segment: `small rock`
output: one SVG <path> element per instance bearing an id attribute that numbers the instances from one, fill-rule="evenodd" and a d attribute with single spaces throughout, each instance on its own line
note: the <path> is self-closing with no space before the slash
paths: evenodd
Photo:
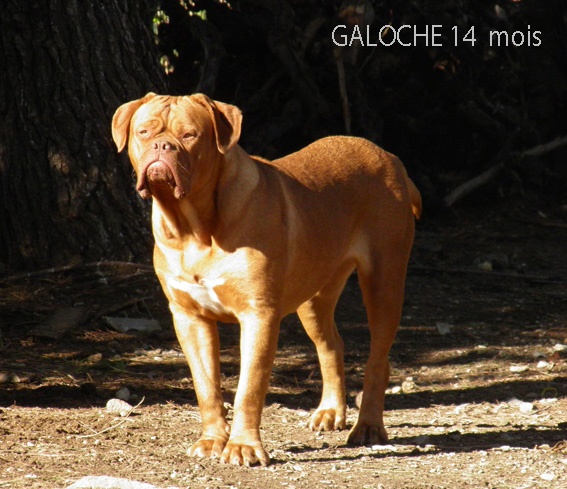
<path id="1" fill-rule="evenodd" d="M 409 393 L 415 391 L 417 387 L 412 377 L 409 377 L 402 383 L 401 388 L 404 393 Z"/>
<path id="2" fill-rule="evenodd" d="M 462 435 L 460 431 L 456 430 L 449 433 L 449 436 L 451 440 L 455 441 L 459 441 L 462 439 Z"/>
<path id="3" fill-rule="evenodd" d="M 536 366 L 536 368 L 541 369 L 548 369 L 550 366 L 550 364 L 546 361 L 540 360 Z"/>
<path id="4" fill-rule="evenodd" d="M 113 414 L 117 414 L 123 417 L 127 416 L 132 412 L 133 408 L 130 404 L 120 399 L 115 398 L 108 401 L 106 405 L 106 409 L 109 413 Z"/>
<path id="5" fill-rule="evenodd" d="M 124 387 L 116 391 L 115 396 L 118 399 L 124 401 L 129 401 L 131 396 L 131 394 L 128 388 Z"/>
<path id="6" fill-rule="evenodd" d="M 103 357 L 102 353 L 97 353 L 92 355 L 91 355 L 86 359 L 86 363 L 93 364 L 99 363 L 102 361 Z"/>
<path id="7" fill-rule="evenodd" d="M 374 451 L 382 451 L 395 452 L 396 450 L 395 446 L 393 445 L 372 445 L 371 448 Z"/>
<path id="8" fill-rule="evenodd" d="M 426 435 L 420 435 L 414 438 L 415 445 L 424 446 L 429 442 L 430 438 L 430 436 Z"/>
<path id="9" fill-rule="evenodd" d="M 21 378 L 18 374 L 12 373 L 0 373 L 0 384 L 3 383 L 11 383 L 15 384 L 29 382 L 29 378 L 25 376 Z"/>
<path id="10" fill-rule="evenodd" d="M 452 324 L 448 323 L 441 322 L 437 322 L 436 325 L 437 331 L 443 336 L 447 335 L 451 333 L 454 327 Z"/>
<path id="11" fill-rule="evenodd" d="M 512 399 L 507 403 L 511 406 L 516 407 L 518 408 L 520 412 L 525 414 L 530 412 L 534 410 L 535 407 L 533 403 L 526 402 L 516 399 Z"/>
<path id="12" fill-rule="evenodd" d="M 454 410 L 454 414 L 460 414 L 466 411 L 467 407 L 470 406 L 470 403 L 463 403 L 465 404 L 458 405 Z"/>
<path id="13" fill-rule="evenodd" d="M 557 343 L 559 344 L 554 345 L 553 350 L 556 352 L 562 352 L 567 350 L 567 345 Z"/>
<path id="14" fill-rule="evenodd" d="M 492 253 L 486 256 L 486 261 L 490 262 L 493 270 L 502 270 L 510 268 L 510 259 L 506 254 L 502 253 Z"/>
<path id="15" fill-rule="evenodd" d="M 514 365 L 510 367 L 510 371 L 514 373 L 519 373 L 527 371 L 529 368 L 528 366 L 522 365 Z"/>
<path id="16" fill-rule="evenodd" d="M 557 476 L 554 474 L 549 472 L 545 472 L 540 475 L 540 478 L 547 481 L 551 481 L 555 479 Z"/>
<path id="17" fill-rule="evenodd" d="M 400 386 L 394 386 L 391 390 L 392 394 L 398 394 L 402 392 L 402 387 Z"/>

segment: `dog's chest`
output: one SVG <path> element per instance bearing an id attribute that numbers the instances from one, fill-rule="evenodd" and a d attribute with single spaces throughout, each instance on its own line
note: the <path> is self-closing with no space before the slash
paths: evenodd
<path id="1" fill-rule="evenodd" d="M 220 316 L 235 316 L 231 296 L 225 292 L 239 286 L 238 277 L 242 275 L 243 256 L 239 258 L 228 254 L 200 249 L 196 246 L 189 246 L 182 251 L 158 245 L 164 258 L 165 264 L 164 270 L 166 279 L 164 285 L 169 296 L 177 302 L 184 303 L 188 297 L 209 313 Z"/>
<path id="2" fill-rule="evenodd" d="M 167 283 L 170 290 L 170 294 L 174 296 L 179 293 L 184 293 L 190 296 L 191 299 L 207 311 L 221 315 L 227 315 L 232 313 L 220 300 L 215 288 L 224 284 L 225 280 L 220 278 L 214 279 L 201 279 L 196 283 L 191 283 L 181 278 L 173 278 Z"/>

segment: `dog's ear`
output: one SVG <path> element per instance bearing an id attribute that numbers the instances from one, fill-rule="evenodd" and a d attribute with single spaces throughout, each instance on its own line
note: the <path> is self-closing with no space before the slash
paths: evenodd
<path id="1" fill-rule="evenodd" d="M 211 100 L 210 98 L 203 94 L 194 94 L 190 98 L 204 106 L 209 112 L 213 123 L 216 139 L 218 149 L 220 153 L 225 154 L 238 142 L 241 133 L 242 115 L 241 111 L 235 106 L 228 104 Z"/>
<path id="2" fill-rule="evenodd" d="M 155 93 L 150 92 L 142 98 L 121 105 L 116 111 L 112 120 L 112 135 L 119 152 L 123 150 L 128 139 L 130 122 L 133 115 L 140 106 L 156 96 Z"/>

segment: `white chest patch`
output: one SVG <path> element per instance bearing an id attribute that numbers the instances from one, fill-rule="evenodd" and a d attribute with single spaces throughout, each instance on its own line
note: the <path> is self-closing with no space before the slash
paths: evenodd
<path id="1" fill-rule="evenodd" d="M 188 283 L 188 282 L 176 279 L 170 279 L 168 283 L 168 288 L 187 293 L 197 303 L 206 310 L 218 314 L 232 314 L 229 310 L 224 307 L 213 287 L 219 286 L 225 283 L 225 279 L 202 279 L 197 283 Z"/>

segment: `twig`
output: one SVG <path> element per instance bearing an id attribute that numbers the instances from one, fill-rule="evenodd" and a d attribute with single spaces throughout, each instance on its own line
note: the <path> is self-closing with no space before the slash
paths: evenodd
<path id="1" fill-rule="evenodd" d="M 532 148 L 524 151 L 519 154 L 520 157 L 531 157 L 540 156 L 547 153 L 559 148 L 567 144 L 567 135 L 562 137 L 558 137 L 550 142 L 539 145 Z"/>
<path id="2" fill-rule="evenodd" d="M 146 397 L 143 397 L 141 401 L 128 412 L 120 422 L 105 429 L 88 435 L 77 435 L 77 438 L 81 439 L 84 438 L 89 438 L 97 436 L 112 430 L 120 426 L 126 422 L 133 411 L 139 407 L 144 401 Z"/>
<path id="3" fill-rule="evenodd" d="M 122 266 L 135 267 L 144 270 L 153 271 L 153 266 L 139 263 L 115 261 L 100 261 L 98 262 L 72 264 L 29 272 L 11 275 L 1 278 L 0 277 L 0 282 L 4 282 L 37 277 L 42 275 L 46 275 L 64 272 L 86 268 L 117 267 Z"/>
<path id="4" fill-rule="evenodd" d="M 326 23 L 327 19 L 323 16 L 322 17 L 318 17 L 313 20 L 309 22 L 304 31 L 303 36 L 300 42 L 300 48 L 299 53 L 302 58 L 304 58 L 307 50 L 310 45 L 321 27 Z"/>
<path id="5" fill-rule="evenodd" d="M 485 276 L 506 278 L 527 280 L 528 281 L 538 283 L 561 284 L 566 283 L 567 281 L 560 279 L 553 280 L 548 277 L 537 275 L 506 272 L 502 272 L 486 271 L 478 269 L 446 268 L 442 268 L 416 265 L 418 266 L 411 266 L 410 271 L 456 274 L 468 274 Z"/>
<path id="6" fill-rule="evenodd" d="M 450 207 L 456 202 L 475 190 L 497 177 L 510 162 L 511 155 L 513 154 L 512 149 L 514 145 L 522 135 L 521 131 L 517 130 L 506 140 L 493 160 L 498 162 L 484 172 L 468 181 L 460 185 L 445 197 L 444 201 L 446 205 Z"/>
<path id="7" fill-rule="evenodd" d="M 563 440 L 555 444 L 550 450 L 554 452 L 567 453 L 567 440 Z"/>
<path id="8" fill-rule="evenodd" d="M 480 187 L 491 181 L 499 175 L 506 165 L 502 161 L 477 176 L 460 185 L 445 197 L 444 201 L 446 205 L 450 207 L 456 202 Z M 515 155 L 521 158 L 530 157 L 537 157 L 555 150 L 563 146 L 567 145 L 567 136 L 563 136 L 555 139 L 547 143 L 539 145 Z M 496 160 L 501 160 L 501 155 L 505 155 L 507 150 L 511 145 L 513 138 L 509 138 L 511 139 L 505 144 Z"/>
<path id="9" fill-rule="evenodd" d="M 345 126 L 345 131 L 347 135 L 351 135 L 351 121 L 350 106 L 346 84 L 346 79 L 343 60 L 342 57 L 337 56 L 335 62 L 336 60 L 337 71 L 338 75 L 339 87 L 342 102 L 343 114 Z"/>
<path id="10" fill-rule="evenodd" d="M 391 30 L 391 28 L 393 24 L 393 13 L 390 9 L 390 21 L 384 26 L 386 27 L 382 33 L 380 37 L 381 40 L 384 40 Z M 360 68 L 361 72 L 363 70 L 371 59 L 376 49 L 378 43 L 376 43 L 376 44 L 372 49 L 370 53 L 361 65 Z"/>
<path id="11" fill-rule="evenodd" d="M 543 227 L 557 228 L 562 229 L 567 229 L 567 223 L 551 222 L 541 220 L 526 218 L 521 218 L 517 219 L 521 222 L 525 222 L 526 223 Z"/>
<path id="12" fill-rule="evenodd" d="M 152 299 L 154 298 L 150 296 L 145 297 L 140 297 L 134 298 L 129 300 L 107 308 L 106 309 L 97 311 L 92 315 L 91 320 L 97 319 L 104 316 L 115 313 L 125 308 L 133 306 L 141 302 Z"/>
<path id="13" fill-rule="evenodd" d="M 476 177 L 460 185 L 445 197 L 444 201 L 446 205 L 450 207 L 456 202 L 472 192 L 495 178 L 504 168 L 504 163 L 500 162 Z"/>

